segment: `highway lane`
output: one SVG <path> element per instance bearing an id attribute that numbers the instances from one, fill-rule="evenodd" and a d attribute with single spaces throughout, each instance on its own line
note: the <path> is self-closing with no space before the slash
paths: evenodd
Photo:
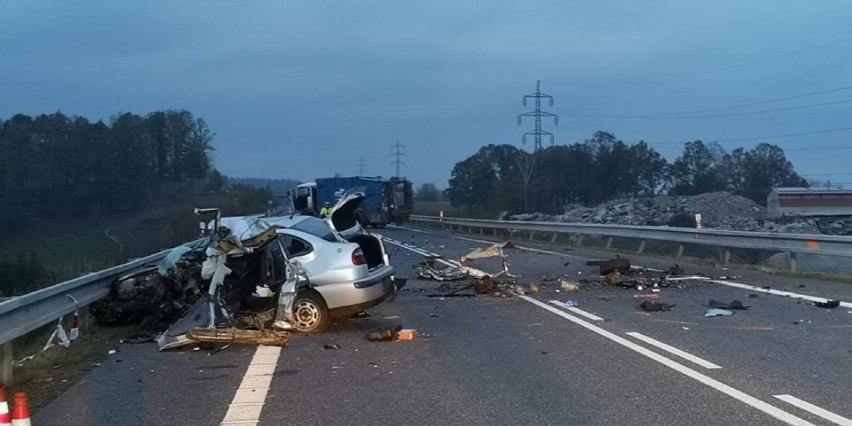
<path id="1" fill-rule="evenodd" d="M 659 293 L 666 302 L 678 305 L 670 312 L 641 313 L 636 289 L 594 288 L 570 294 L 557 291 L 556 277 L 596 277 L 597 267 L 584 265 L 586 259 L 599 259 L 612 254 L 538 244 L 527 247 L 538 250 L 507 249 L 511 270 L 520 284 L 543 283 L 543 293 L 535 297 L 427 297 L 440 289 L 461 286 L 414 279 L 413 268 L 424 250 L 455 259 L 486 243 L 467 240 L 465 235 L 389 228 L 380 231 L 387 237 L 391 260 L 409 284 L 396 300 L 371 310 L 371 317 L 337 324 L 324 335 L 296 336 L 275 360 L 264 404 L 259 410 L 259 424 L 395 423 L 508 424 L 536 422 L 551 424 L 807 424 L 846 424 L 852 416 L 850 397 L 852 350 L 852 309 L 821 310 L 801 301 L 702 281 L 683 282 L 682 288 L 665 288 Z M 158 354 L 152 345 L 124 346 L 121 362 L 109 361 L 35 415 L 35 424 L 219 424 L 226 416 L 256 350 L 252 347 L 234 347 L 210 356 L 207 351 L 182 350 Z M 852 301 L 848 285 L 721 269 L 710 265 L 680 264 L 685 271 L 713 276 L 740 276 L 734 281 L 816 296 L 827 296 Z M 366 341 L 365 334 L 373 329 L 397 324 L 417 329 L 420 334 L 413 342 L 377 343 Z M 725 301 L 737 298 L 753 307 L 729 317 L 703 318 L 709 298 Z M 549 302 L 575 300 L 581 310 L 602 318 L 599 322 Z M 647 342 L 660 342 L 700 358 L 704 365 L 663 350 Z M 671 266 L 672 261 L 630 256 L 634 263 L 662 269 Z M 481 260 L 474 265 L 489 272 L 499 270 L 495 261 Z M 801 408 L 799 400 L 816 405 L 819 416 Z M 327 344 L 338 344 L 341 349 L 323 349 Z"/>

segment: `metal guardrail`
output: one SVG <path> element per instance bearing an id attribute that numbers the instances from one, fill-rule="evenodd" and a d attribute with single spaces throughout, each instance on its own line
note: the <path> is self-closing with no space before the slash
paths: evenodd
<path id="1" fill-rule="evenodd" d="M 24 295 L 0 302 L 0 345 L 5 344 L 39 327 L 55 321 L 61 316 L 72 313 L 78 307 L 74 300 L 78 303 L 81 308 L 107 295 L 110 284 L 120 277 L 140 271 L 150 264 L 158 262 L 163 259 L 170 249 L 146 257 L 67 281 Z"/>
<path id="2" fill-rule="evenodd" d="M 413 215 L 410 221 L 482 229 L 520 230 L 539 232 L 593 235 L 609 237 L 621 237 L 665 241 L 684 244 L 702 244 L 728 248 L 762 249 L 792 253 L 794 258 L 796 253 L 852 257 L 852 237 L 808 234 L 791 234 L 682 228 L 663 226 L 636 226 L 545 222 L 534 222 L 448 218 L 441 218 L 429 216 Z"/>

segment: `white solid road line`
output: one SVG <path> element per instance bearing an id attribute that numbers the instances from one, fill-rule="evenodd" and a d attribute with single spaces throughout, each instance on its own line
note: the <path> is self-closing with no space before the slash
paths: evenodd
<path id="1" fill-rule="evenodd" d="M 637 332 L 627 332 L 626 334 L 672 354 L 708 369 L 721 369 L 722 367 L 669 345 L 649 337 Z"/>
<path id="2" fill-rule="evenodd" d="M 784 422 L 791 425 L 814 425 L 805 420 L 754 397 L 692 369 L 626 339 L 549 305 L 526 296 L 517 296 L 537 306 L 563 317 L 576 324 L 630 349 L 685 375 L 695 380 Z"/>
<path id="3" fill-rule="evenodd" d="M 281 347 L 265 346 L 260 345 L 257 349 L 242 381 L 232 401 L 224 418 L 220 424 L 221 426 L 252 425 L 258 424 L 261 413 L 281 351 Z"/>
<path id="4" fill-rule="evenodd" d="M 774 395 L 774 397 L 797 407 L 801 409 L 812 413 L 836 424 L 844 426 L 852 426 L 852 420 L 841 416 L 799 399 L 787 394 L 783 395 Z"/>
<path id="5" fill-rule="evenodd" d="M 829 299 L 811 296 L 790 292 L 778 290 L 770 289 L 723 280 L 712 280 L 711 278 L 710 282 L 728 286 L 777 295 L 782 296 L 796 298 L 816 302 L 827 302 Z M 848 302 L 840 302 L 840 306 L 848 308 L 852 308 L 852 303 Z"/>
<path id="6" fill-rule="evenodd" d="M 587 312 L 576 307 L 571 307 L 565 306 L 564 302 L 557 300 L 550 300 L 550 303 L 573 312 L 577 314 L 585 317 L 590 319 L 594 321 L 604 321 L 604 319 L 591 313 Z"/>

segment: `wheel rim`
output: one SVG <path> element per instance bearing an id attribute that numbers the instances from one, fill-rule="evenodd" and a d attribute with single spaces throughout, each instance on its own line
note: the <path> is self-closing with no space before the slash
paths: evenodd
<path id="1" fill-rule="evenodd" d="M 307 300 L 299 300 L 295 307 L 294 314 L 295 326 L 301 330 L 310 330 L 316 327 L 320 321 L 321 313 L 319 306 Z"/>

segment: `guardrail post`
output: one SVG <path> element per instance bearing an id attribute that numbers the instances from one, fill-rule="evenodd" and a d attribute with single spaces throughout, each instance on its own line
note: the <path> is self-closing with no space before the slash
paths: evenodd
<path id="1" fill-rule="evenodd" d="M 480 235 L 484 235 L 485 231 L 485 228 L 484 227 L 480 227 L 479 230 Z"/>
<path id="2" fill-rule="evenodd" d="M 14 362 L 13 355 L 13 341 L 0 345 L 0 382 L 7 386 L 11 386 L 13 383 L 13 366 Z"/>
<path id="3" fill-rule="evenodd" d="M 550 242 L 553 243 L 555 243 L 559 234 L 557 232 L 553 232 L 552 235 Z"/>
<path id="4" fill-rule="evenodd" d="M 681 258 L 683 254 L 684 250 L 684 246 L 682 245 L 678 245 L 677 254 L 676 253 L 676 258 Z"/>
<path id="5" fill-rule="evenodd" d="M 611 249 L 613 241 L 613 237 L 609 237 L 607 238 L 606 249 Z"/>
<path id="6" fill-rule="evenodd" d="M 638 250 L 638 253 L 641 254 L 644 252 L 646 242 L 644 241 L 646 240 L 642 240 L 640 243 Z"/>
<path id="7" fill-rule="evenodd" d="M 724 248 L 723 250 L 722 257 L 722 261 L 724 265 L 726 265 L 730 263 L 731 252 L 728 248 Z"/>
<path id="8" fill-rule="evenodd" d="M 797 270 L 797 253 L 795 252 L 789 252 L 790 267 L 790 271 L 792 272 L 796 272 Z"/>
<path id="9" fill-rule="evenodd" d="M 530 241 L 534 240 L 535 231 L 530 231 L 529 234 L 529 239 Z"/>
<path id="10" fill-rule="evenodd" d="M 79 327 L 86 332 L 89 331 L 90 324 L 90 320 L 91 316 L 90 317 L 89 305 L 79 308 L 80 320 Z"/>

